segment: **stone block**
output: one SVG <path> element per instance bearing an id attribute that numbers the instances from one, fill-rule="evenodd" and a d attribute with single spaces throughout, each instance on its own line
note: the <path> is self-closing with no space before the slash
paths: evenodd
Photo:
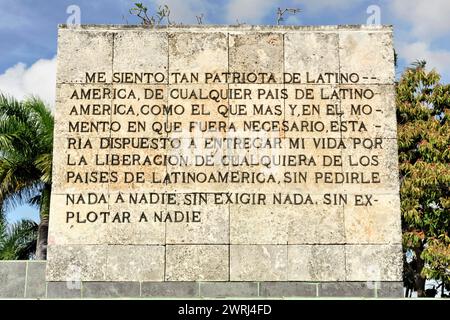
<path id="1" fill-rule="evenodd" d="M 227 137 L 232 138 L 237 138 L 249 136 L 254 138 L 269 139 L 281 139 L 285 137 L 285 132 L 281 130 L 271 130 L 261 129 L 267 127 L 262 127 L 258 122 L 263 123 L 270 119 L 270 120 L 281 124 L 289 110 L 286 109 L 284 96 L 281 92 L 285 89 L 285 85 L 281 84 L 242 83 L 236 84 L 229 84 L 229 89 L 241 93 L 240 95 L 236 94 L 227 101 L 230 106 L 228 113 L 221 113 L 220 116 L 226 115 L 229 122 L 234 124 L 236 130 L 228 133 Z M 255 149 L 251 152 L 269 152 L 277 154 L 285 151 L 278 148 L 272 148 L 270 149 Z M 254 130 L 249 132 L 246 126 L 250 120 L 252 121 L 251 125 Z M 249 151 L 247 150 L 237 149 L 236 152 Z M 222 106 L 221 110 L 225 110 Z"/>
<path id="2" fill-rule="evenodd" d="M 230 240 L 232 244 L 288 244 L 288 231 L 289 215 L 287 206 L 277 205 L 230 205 Z M 267 194 L 267 199 L 270 199 L 271 194 Z M 266 231 L 270 228 L 271 232 Z"/>
<path id="3" fill-rule="evenodd" d="M 175 222 L 166 222 L 166 242 L 169 244 L 226 244 L 229 240 L 229 218 L 230 214 L 228 205 L 212 205 L 205 204 L 201 205 L 167 205 L 167 211 L 173 215 L 177 211 L 184 214 L 188 212 L 195 212 L 196 216 L 195 223 L 190 216 L 189 221 Z"/>
<path id="4" fill-rule="evenodd" d="M 64 282 L 47 282 L 47 299 L 81 299 L 81 282 L 73 281 L 66 281 Z"/>
<path id="5" fill-rule="evenodd" d="M 259 32 L 251 33 L 230 33 L 229 38 L 229 72 L 254 73 L 262 72 L 275 74 L 275 79 L 277 83 L 282 83 L 283 61 L 283 37 L 281 33 Z M 256 46 L 259 49 L 255 50 Z"/>
<path id="6" fill-rule="evenodd" d="M 100 212 L 110 212 L 108 209 L 108 194 L 100 190 L 97 192 L 87 192 L 72 194 L 52 194 L 50 209 L 52 213 L 51 220 L 52 221 L 49 225 L 49 234 L 48 241 L 49 245 L 104 245 L 108 243 L 107 234 L 108 224 L 112 221 L 114 214 L 107 219 L 108 223 L 104 223 L 106 216 L 102 216 Z M 90 199 L 105 199 L 103 200 L 97 200 L 103 202 L 95 204 L 95 210 L 93 205 L 87 203 Z"/>
<path id="7" fill-rule="evenodd" d="M 393 34 L 388 30 L 383 30 L 370 32 L 366 30 L 356 31 L 342 30 L 339 35 L 339 47 L 340 73 L 358 73 L 361 79 L 360 83 L 367 84 L 393 84 L 395 79 L 393 40 Z"/>
<path id="8" fill-rule="evenodd" d="M 405 294 L 404 291 L 403 282 L 376 282 L 377 297 L 380 298 L 404 298 Z"/>
<path id="9" fill-rule="evenodd" d="M 203 297 L 227 298 L 234 297 L 254 297 L 258 296 L 258 284 L 254 282 L 207 282 L 203 283 L 200 283 L 200 296 Z"/>
<path id="10" fill-rule="evenodd" d="M 141 297 L 162 297 L 179 298 L 177 297 L 190 298 L 197 297 L 199 293 L 199 284 L 196 282 L 142 282 L 141 287 Z"/>
<path id="11" fill-rule="evenodd" d="M 77 137 L 70 137 L 74 140 L 69 141 L 69 136 L 65 134 L 54 138 L 54 149 L 60 151 L 54 154 L 53 163 L 53 171 L 59 178 L 52 185 L 52 192 L 59 195 L 70 193 L 76 194 L 85 193 L 98 193 L 100 192 L 107 193 L 109 185 L 110 175 L 109 177 L 110 170 L 109 165 L 98 164 L 97 159 L 102 159 L 105 155 L 109 153 L 109 149 L 99 149 L 96 151 L 91 151 L 89 146 L 84 149 L 84 142 L 92 145 L 92 148 L 100 148 L 100 138 L 91 136 Z M 74 146 L 70 144 L 75 140 L 75 143 L 81 142 L 83 146 Z M 64 205 L 66 201 L 60 203 L 56 205 Z M 93 172 L 98 172 L 94 175 L 89 175 Z"/>
<path id="12" fill-rule="evenodd" d="M 137 192 L 131 193 L 110 192 L 111 203 L 110 210 L 115 213 L 117 212 L 128 213 L 130 217 L 129 222 L 123 223 L 111 223 L 107 225 L 107 235 L 108 243 L 114 245 L 164 245 L 165 241 L 166 227 L 164 221 L 155 220 L 155 213 L 159 213 L 166 210 L 166 206 L 159 204 L 149 204 L 150 198 L 149 193 Z"/>
<path id="13" fill-rule="evenodd" d="M 27 276 L 25 298 L 46 298 L 46 281 L 45 277 L 46 271 L 46 261 L 28 261 L 27 272 Z"/>
<path id="14" fill-rule="evenodd" d="M 230 281 L 287 281 L 287 245 L 230 245 Z"/>
<path id="15" fill-rule="evenodd" d="M 70 29 L 59 29 L 58 38 L 58 44 L 57 83 L 86 83 L 86 73 L 100 72 L 104 73 L 107 83 L 111 83 L 112 78 L 113 56 L 113 44 L 114 32 L 95 30 L 81 30 L 74 32 Z"/>
<path id="16" fill-rule="evenodd" d="M 345 249 L 346 251 L 346 281 L 401 281 L 403 264 L 402 259 L 402 250 L 401 243 L 397 245 L 347 245 Z"/>
<path id="17" fill-rule="evenodd" d="M 155 246 L 149 245 L 145 246 L 139 245 L 128 246 L 122 245 L 115 245 L 107 247 L 107 256 L 106 280 L 111 281 L 164 281 L 164 266 L 165 250 L 164 246 Z"/>
<path id="18" fill-rule="evenodd" d="M 372 195 L 371 201 L 372 205 L 363 206 L 347 205 L 344 206 L 346 242 L 350 244 L 397 244 L 401 243 L 401 228 L 400 205 L 400 198 L 396 195 Z M 366 201 L 363 196 L 361 201 Z M 349 197 L 356 197 L 353 194 Z"/>
<path id="19" fill-rule="evenodd" d="M 319 297 L 349 298 L 365 298 L 363 297 L 371 298 L 375 298 L 375 291 L 374 287 L 366 282 L 323 282 L 319 284 Z"/>
<path id="20" fill-rule="evenodd" d="M 82 298 L 135 298 L 140 296 L 140 282 L 121 282 L 115 281 L 113 282 L 83 282 Z"/>
<path id="21" fill-rule="evenodd" d="M 168 83 L 168 34 L 164 32 L 152 33 L 142 29 L 140 30 L 123 30 L 115 33 L 114 38 L 114 46 L 113 67 L 114 73 L 140 73 L 144 70 L 147 73 L 153 74 L 148 79 L 144 78 L 143 84 L 155 84 Z M 160 72 L 163 76 L 157 75 Z M 164 77 L 165 80 L 161 82 Z"/>
<path id="22" fill-rule="evenodd" d="M 357 84 L 353 85 L 340 85 L 339 88 L 344 90 L 353 89 L 357 90 L 358 94 L 361 94 L 361 98 L 347 99 L 342 99 L 340 106 L 342 113 L 341 117 L 342 125 L 346 127 L 345 132 L 342 132 L 342 137 L 347 138 L 353 137 L 362 138 L 376 138 L 397 139 L 397 133 L 396 109 L 395 96 L 395 88 L 391 85 L 361 85 Z M 358 131 L 353 131 L 352 121 L 359 121 L 355 126 Z M 364 127 L 360 126 L 364 123 Z"/>
<path id="23" fill-rule="evenodd" d="M 332 138 L 337 139 L 342 137 L 340 118 L 342 98 L 339 94 L 339 88 L 338 84 L 333 83 L 325 85 L 323 84 L 288 83 L 284 85 L 287 97 L 284 100 L 285 110 L 285 120 L 290 122 L 288 128 L 284 133 L 284 137 L 293 139 L 298 138 Z M 315 149 L 301 148 L 291 148 L 291 152 L 301 149 L 306 149 L 304 151 L 320 151 L 320 147 Z"/>
<path id="24" fill-rule="evenodd" d="M 47 281 L 102 281 L 106 280 L 107 254 L 107 246 L 101 245 L 48 245 L 47 262 Z"/>
<path id="25" fill-rule="evenodd" d="M 348 148 L 342 151 L 343 164 L 342 169 L 349 178 L 346 183 L 343 183 L 343 190 L 348 193 L 360 194 L 362 189 L 367 193 L 374 194 L 384 194 L 397 195 L 399 191 L 398 151 L 397 139 L 384 139 L 380 138 L 368 139 L 352 138 L 350 139 L 342 139 Z M 351 174 L 356 175 L 356 179 L 351 178 Z"/>
<path id="26" fill-rule="evenodd" d="M 23 298 L 25 293 L 26 269 L 26 261 L 0 261 L 0 283 L 2 284 L 0 287 L 0 298 Z"/>
<path id="27" fill-rule="evenodd" d="M 185 81 L 181 76 L 182 73 L 191 74 L 198 74 L 198 80 L 202 83 L 206 83 L 205 73 L 222 73 L 228 71 L 228 37 L 226 33 L 222 32 L 200 32 L 196 33 L 188 32 L 169 33 L 169 51 L 170 71 L 172 75 L 170 83 L 175 84 Z M 210 77 L 209 81 L 213 80 Z"/>
<path id="28" fill-rule="evenodd" d="M 172 281 L 225 281 L 229 280 L 229 271 L 228 267 L 229 255 L 229 249 L 227 245 L 166 245 L 166 272 L 165 281 Z"/>
<path id="29" fill-rule="evenodd" d="M 171 138 L 187 139 L 214 138 L 226 138 L 228 132 L 223 129 L 227 129 L 229 120 L 223 106 L 228 105 L 230 96 L 228 89 L 230 85 L 226 83 L 195 83 L 185 84 L 171 84 L 169 88 L 168 106 L 172 105 L 174 109 L 167 117 L 168 123 L 179 122 L 180 127 L 168 126 L 166 130 L 163 126 L 162 134 L 168 132 Z M 192 148 L 185 149 L 177 149 L 178 152 L 196 152 Z M 209 151 L 215 151 L 211 147 Z M 201 144 L 196 147 L 201 148 Z"/>
<path id="30" fill-rule="evenodd" d="M 172 108 L 168 106 L 169 100 L 169 87 L 165 84 L 140 84 L 116 83 L 112 87 L 118 94 L 112 97 L 111 102 L 106 101 L 107 106 L 103 108 L 110 121 L 112 130 L 110 132 L 111 143 L 108 145 L 111 152 L 118 153 L 127 151 L 128 154 L 132 153 L 145 152 L 150 155 L 156 151 L 147 147 L 137 148 L 133 148 L 133 144 L 126 145 L 122 143 L 124 137 L 129 138 L 141 138 L 145 129 L 145 137 L 154 139 L 168 136 L 167 132 L 161 132 L 155 123 L 165 124 L 168 120 L 167 110 Z M 108 102 L 111 107 L 109 112 L 107 108 Z M 165 150 L 158 150 L 160 154 Z M 96 114 L 95 118 L 100 117 Z M 146 141 L 148 145 L 151 142 Z"/>
<path id="31" fill-rule="evenodd" d="M 289 218 L 288 230 L 289 244 L 337 244 L 345 242 L 344 223 L 344 210 L 342 206 L 336 205 L 317 205 L 290 206 L 286 209 L 286 213 Z M 323 196 L 317 196 L 324 199 Z"/>
<path id="32" fill-rule="evenodd" d="M 90 124 L 93 119 L 97 122 L 102 122 L 98 125 L 99 130 L 104 128 L 108 129 L 110 124 L 114 98 L 113 93 L 113 87 L 111 84 L 99 83 L 57 83 L 56 98 L 56 110 L 54 118 L 55 122 L 54 126 L 55 137 L 59 137 L 68 136 L 72 138 L 93 138 L 98 136 L 95 126 Z M 54 145 L 61 151 L 69 148 L 66 145 L 63 150 Z"/>
<path id="33" fill-rule="evenodd" d="M 345 250 L 343 245 L 288 245 L 288 281 L 341 281 L 345 280 Z"/>
<path id="34" fill-rule="evenodd" d="M 313 283 L 301 282 L 296 282 L 291 281 L 287 282 L 260 282 L 260 296 L 265 297 L 317 297 L 317 288 L 318 284 Z"/>
<path id="35" fill-rule="evenodd" d="M 342 174 L 342 149 L 345 147 L 340 138 L 334 137 L 329 140 L 326 138 L 301 138 L 301 136 L 295 136 L 287 138 L 286 145 L 288 149 L 285 156 L 295 160 L 291 160 L 295 165 L 287 165 L 284 171 L 285 188 L 284 193 L 288 193 L 293 200 L 296 196 L 300 198 L 298 202 L 303 205 L 312 205 L 316 204 L 320 211 L 320 204 L 327 205 L 340 205 L 340 202 L 335 202 L 334 195 L 338 195 L 343 189 L 342 183 L 338 183 L 330 182 L 330 177 L 334 178 L 338 174 Z M 309 194 L 312 200 L 307 199 Z M 298 141 L 299 147 L 294 143 Z M 291 201 L 295 204 L 295 201 Z"/>
<path id="36" fill-rule="evenodd" d="M 285 64 L 285 72 L 293 74 L 296 73 L 300 74 L 300 79 L 303 83 L 310 81 L 318 82 L 321 76 L 325 73 L 339 73 L 339 36 L 337 32 L 286 32 L 284 36 Z"/>

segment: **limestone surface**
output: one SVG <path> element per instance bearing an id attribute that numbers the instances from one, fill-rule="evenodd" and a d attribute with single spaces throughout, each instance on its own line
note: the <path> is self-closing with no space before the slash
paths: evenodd
<path id="1" fill-rule="evenodd" d="M 186 281 L 212 282 L 204 288 L 212 294 L 217 283 L 240 282 L 229 290 L 254 293 L 255 288 L 270 296 L 280 292 L 313 295 L 342 290 L 348 285 L 354 290 L 353 282 L 380 281 L 398 283 L 401 279 L 401 237 L 395 104 L 393 31 L 391 26 L 182 26 L 151 28 L 139 26 L 87 25 L 74 28 L 62 25 L 59 30 L 53 173 L 47 271 L 47 282 L 81 281 L 93 297 L 96 291 L 120 292 L 103 282 L 173 283 L 173 288 Z M 296 285 L 294 282 L 344 282 L 343 286 Z M 154 295 L 152 287 L 142 285 L 142 295 Z M 259 290 L 254 281 L 269 284 Z M 274 282 L 293 282 L 291 286 L 280 286 Z"/>

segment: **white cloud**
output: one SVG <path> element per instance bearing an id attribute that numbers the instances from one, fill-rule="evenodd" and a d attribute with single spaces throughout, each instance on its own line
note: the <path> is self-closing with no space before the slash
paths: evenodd
<path id="1" fill-rule="evenodd" d="M 428 44 L 424 42 L 420 42 L 408 43 L 403 42 L 398 44 L 398 50 L 401 57 L 405 59 L 408 64 L 409 64 L 417 60 L 426 60 L 428 69 L 436 68 L 437 71 L 442 74 L 445 73 L 450 73 L 450 52 L 445 50 L 432 50 Z"/>
<path id="2" fill-rule="evenodd" d="M 228 23 L 235 24 L 237 19 L 240 23 L 253 24 L 260 24 L 265 16 L 273 16 L 274 24 L 275 24 L 276 11 L 277 5 L 274 1 L 270 0 L 230 0 L 227 6 L 225 15 Z"/>
<path id="3" fill-rule="evenodd" d="M 417 60 L 425 60 L 429 69 L 434 68 L 443 76 L 444 80 L 448 79 L 448 75 L 450 72 L 450 52 L 448 49 L 448 44 L 440 39 L 448 38 L 450 34 L 450 1 L 446 0 L 430 0 L 426 1 L 418 0 L 394 0 L 390 2 L 390 8 L 395 17 L 406 24 L 406 29 L 402 26 L 407 32 L 403 34 L 402 39 L 398 44 L 397 47 L 400 58 L 404 59 L 407 65 Z M 438 44 L 439 42 L 441 46 L 432 46 Z"/>
<path id="4" fill-rule="evenodd" d="M 4 73 L 0 75 L 0 93 L 11 95 L 17 99 L 22 99 L 31 96 L 35 96 L 39 97 L 51 107 L 53 108 L 55 103 L 56 71 L 56 57 L 50 60 L 46 59 L 38 60 L 28 68 L 24 63 L 19 63 L 8 69 Z"/>
<path id="5" fill-rule="evenodd" d="M 413 36 L 423 40 L 426 39 L 430 40 L 450 33 L 450 1 L 446 0 L 395 0 L 390 1 L 391 9 L 396 16 L 402 20 L 411 24 L 412 28 L 411 32 Z"/>

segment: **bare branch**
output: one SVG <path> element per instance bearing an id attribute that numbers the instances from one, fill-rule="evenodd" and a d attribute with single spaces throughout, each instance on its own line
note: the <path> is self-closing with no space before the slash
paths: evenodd
<path id="1" fill-rule="evenodd" d="M 297 8 L 286 8 L 282 9 L 279 7 L 278 6 L 277 13 L 277 17 L 276 22 L 277 20 L 277 25 L 280 25 L 281 22 L 284 21 L 284 15 L 285 13 L 289 13 L 293 15 L 297 14 L 297 13 L 301 12 L 301 9 Z"/>
<path id="2" fill-rule="evenodd" d="M 131 8 L 129 11 L 130 14 L 136 16 L 141 20 L 141 24 L 152 27 L 158 26 L 162 24 L 165 19 L 167 26 L 175 25 L 170 19 L 170 9 L 167 5 L 159 6 L 157 10 L 154 15 L 148 15 L 148 8 L 141 3 L 135 3 L 135 7 Z"/>
<path id="3" fill-rule="evenodd" d="M 200 15 L 196 15 L 197 23 L 200 25 L 204 24 L 203 23 L 204 14 L 202 12 Z"/>

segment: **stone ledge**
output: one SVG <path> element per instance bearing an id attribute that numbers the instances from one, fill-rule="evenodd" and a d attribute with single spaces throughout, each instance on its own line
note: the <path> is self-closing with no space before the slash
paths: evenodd
<path id="1" fill-rule="evenodd" d="M 0 263 L 0 298 L 20 298 L 25 297 L 26 273 L 27 263 L 20 261 L 8 261 Z"/>
<path id="2" fill-rule="evenodd" d="M 41 280 L 45 279 L 46 263 L 45 261 L 39 261 L 31 262 L 30 260 L 27 264 L 25 296 L 27 298 L 46 298 L 46 282 Z"/>
<path id="3" fill-rule="evenodd" d="M 376 297 L 375 283 L 363 282 L 326 282 L 319 284 L 318 296 L 321 297 L 364 297 L 368 298 L 372 297 Z"/>
<path id="4" fill-rule="evenodd" d="M 263 297 L 318 297 L 318 283 L 300 282 L 261 282 L 260 285 L 260 290 L 259 295 Z"/>
<path id="5" fill-rule="evenodd" d="M 279 282 L 196 282 L 192 281 L 180 282 L 124 282 L 120 281 L 110 282 L 49 282 L 45 280 L 45 261 L 0 261 L 0 299 L 16 298 L 41 299 L 126 298 L 251 298 L 330 298 L 403 298 L 403 282 L 299 282 L 295 281 Z"/>
<path id="6" fill-rule="evenodd" d="M 404 297 L 404 292 L 403 283 L 401 282 L 380 282 L 375 284 L 376 286 L 377 293 L 376 297 L 379 298 L 393 298 Z"/>
<path id="7" fill-rule="evenodd" d="M 199 284 L 195 282 L 142 282 L 141 287 L 141 297 L 174 297 L 178 298 L 187 297 L 197 297 L 199 294 Z"/>
<path id="8" fill-rule="evenodd" d="M 137 297 L 141 296 L 140 290 L 141 282 L 119 282 L 85 282 L 81 283 L 81 290 L 82 298 L 108 298 Z"/>
<path id="9" fill-rule="evenodd" d="M 393 31 L 393 25 L 370 25 L 364 24 L 350 25 L 352 24 L 344 25 L 301 25 L 296 26 L 292 25 L 241 25 L 189 25 L 155 26 L 151 27 L 140 25 L 107 24 L 83 24 L 75 26 L 64 24 L 59 24 L 58 29 L 66 29 L 78 31 L 95 30 L 134 30 L 163 31 L 168 31 L 173 32 L 178 30 L 183 31 L 187 29 L 191 31 L 200 30 L 204 32 L 207 31 L 237 31 L 267 31 L 274 32 L 294 30 L 307 31 L 331 31 L 354 30 L 389 31 Z"/>
<path id="10" fill-rule="evenodd" d="M 47 299 L 81 299 L 81 283 L 55 282 L 47 282 Z"/>
<path id="11" fill-rule="evenodd" d="M 255 282 L 199 282 L 200 292 L 200 297 L 212 297 L 216 298 L 235 297 L 245 297 L 249 298 L 258 296 L 258 287 L 259 283 Z"/>

